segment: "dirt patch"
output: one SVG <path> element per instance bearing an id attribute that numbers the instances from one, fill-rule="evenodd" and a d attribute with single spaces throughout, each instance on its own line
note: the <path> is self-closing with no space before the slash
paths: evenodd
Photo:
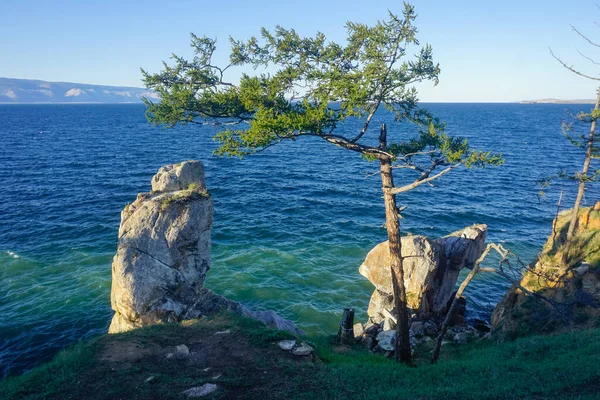
<path id="1" fill-rule="evenodd" d="M 117 340 L 113 341 L 110 341 L 105 345 L 100 354 L 100 360 L 112 363 L 133 363 L 141 361 L 142 359 L 159 353 L 162 349 L 161 347 L 153 343 L 141 343 L 137 341 L 128 341 Z"/>
<path id="2" fill-rule="evenodd" d="M 311 364 L 315 361 L 313 356 L 296 356 L 279 348 L 277 339 L 266 337 L 262 341 L 257 339 L 257 334 L 250 335 L 239 329 L 228 329 L 220 325 L 211 326 L 210 322 L 205 322 L 201 325 L 173 328 L 168 326 L 156 327 L 161 333 L 146 334 L 142 331 L 121 336 L 111 335 L 104 338 L 98 353 L 98 365 L 106 379 L 121 381 L 125 379 L 127 383 L 121 386 L 129 386 L 136 389 L 134 398 L 181 398 L 183 392 L 193 387 L 198 387 L 208 383 L 217 385 L 218 389 L 210 398 L 262 398 L 265 393 L 276 393 L 282 390 L 289 378 L 300 364 Z M 188 351 L 176 349 L 184 344 Z M 116 391 L 117 397 L 122 396 L 124 392 Z"/>

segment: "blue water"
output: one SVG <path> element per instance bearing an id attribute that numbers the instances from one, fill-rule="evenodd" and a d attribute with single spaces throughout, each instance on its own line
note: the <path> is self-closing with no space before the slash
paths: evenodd
<path id="1" fill-rule="evenodd" d="M 0 375 L 19 373 L 51 358 L 58 350 L 85 337 L 105 332 L 112 315 L 109 301 L 112 257 L 115 251 L 121 209 L 141 192 L 150 190 L 149 180 L 161 165 L 197 158 L 205 162 L 208 185 L 215 201 L 212 266 L 206 286 L 257 309 L 274 309 L 312 333 L 335 333 L 343 307 L 355 307 L 363 320 L 373 286 L 356 272 L 367 252 L 386 237 L 377 165 L 364 162 L 359 156 L 311 138 L 284 144 L 243 160 L 213 157 L 212 127 L 191 126 L 169 130 L 153 127 L 146 122 L 142 105 L 0 105 L 0 174 L 2 186 L 0 204 Z M 424 187 L 399 197 L 399 203 L 408 205 L 402 225 L 404 231 L 432 236 L 444 235 L 473 223 L 489 224 L 489 241 L 501 242 L 527 260 L 533 259 L 548 235 L 560 187 L 568 191 L 563 198 L 565 205 L 573 201 L 572 187 L 565 183 L 558 184 L 540 204 L 535 181 L 564 167 L 573 171 L 580 166 L 580 152 L 564 139 L 559 126 L 566 117 L 565 108 L 575 113 L 585 106 L 497 104 L 427 104 L 428 108 L 448 123 L 448 132 L 468 137 L 473 146 L 503 153 L 507 163 L 503 167 L 471 171 L 461 170 L 443 177 L 434 188 Z M 480 276 L 469 286 L 470 316 L 486 317 L 505 290 L 506 284 L 493 276 Z M 588 205 L 600 196 L 594 188 L 585 197 Z M 383 112 L 372 126 L 391 120 Z M 399 133 L 390 125 L 390 136 Z"/>

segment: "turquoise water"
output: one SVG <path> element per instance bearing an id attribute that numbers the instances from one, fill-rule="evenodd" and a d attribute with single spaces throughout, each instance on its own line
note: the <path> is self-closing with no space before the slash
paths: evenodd
<path id="1" fill-rule="evenodd" d="M 3 185 L 0 207 L 0 374 L 19 373 L 52 357 L 59 349 L 88 336 L 105 332 L 112 315 L 110 307 L 110 266 L 116 247 L 120 210 L 139 193 L 150 189 L 150 179 L 161 165 L 197 158 L 205 162 L 208 185 L 215 201 L 212 266 L 206 285 L 226 296 L 258 309 L 274 309 L 312 333 L 334 333 L 344 307 L 355 307 L 363 320 L 373 286 L 356 272 L 367 252 L 386 237 L 377 165 L 365 163 L 359 156 L 312 139 L 281 145 L 243 160 L 214 158 L 211 154 L 216 145 L 211 139 L 214 128 L 193 126 L 168 130 L 151 127 L 145 121 L 143 105 L 0 105 L 0 173 Z M 565 108 L 577 113 L 581 106 L 500 104 L 428 104 L 429 108 L 448 122 L 448 132 L 468 137 L 474 146 L 505 153 L 506 164 L 499 168 L 451 173 L 438 182 L 435 188 L 425 187 L 399 197 L 399 203 L 408 205 L 401 228 L 412 233 L 439 236 L 476 222 L 489 224 L 489 240 L 503 243 L 525 259 L 532 259 L 549 233 L 559 188 L 573 189 L 564 182 L 548 194 L 548 200 L 538 202 L 535 180 L 558 170 L 559 165 L 571 169 L 578 168 L 578 151 L 561 136 L 560 127 Z M 480 276 L 468 287 L 469 317 L 487 317 L 507 286 L 493 276 Z M 588 204 L 599 198 L 594 188 L 585 196 Z M 390 135 L 406 135 L 406 129 L 389 127 Z M 373 126 L 389 120 L 387 114 L 380 114 Z M 563 199 L 566 204 L 574 199 L 570 191 Z"/>

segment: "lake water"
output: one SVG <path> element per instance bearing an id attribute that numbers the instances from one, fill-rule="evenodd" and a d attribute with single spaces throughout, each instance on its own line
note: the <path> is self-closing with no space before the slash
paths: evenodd
<path id="1" fill-rule="evenodd" d="M 212 265 L 206 285 L 219 293 L 258 309 L 274 309 L 310 333 L 336 333 L 343 307 L 354 307 L 363 321 L 373 286 L 356 271 L 369 250 L 387 237 L 377 164 L 368 164 L 357 155 L 311 138 L 283 144 L 243 160 L 212 157 L 214 128 L 193 126 L 169 130 L 153 127 L 145 121 L 143 105 L 0 105 L 0 176 L 2 180 L 0 212 L 0 375 L 16 374 L 51 358 L 58 350 L 83 338 L 105 332 L 112 316 L 110 301 L 111 263 L 116 244 L 121 209 L 139 193 L 150 190 L 150 179 L 161 165 L 197 158 L 205 163 L 207 183 L 215 201 Z M 423 186 L 398 198 L 399 205 L 408 205 L 402 221 L 402 231 L 438 237 L 474 223 L 486 223 L 489 227 L 488 241 L 501 242 L 528 261 L 533 259 L 548 235 L 560 188 L 568 191 L 563 198 L 564 204 L 573 204 L 572 184 L 558 183 L 543 202 L 538 202 L 536 180 L 564 168 L 572 171 L 581 167 L 581 152 L 569 144 L 560 131 L 561 121 L 568 117 L 565 111 L 589 110 L 590 106 L 495 104 L 428 104 L 424 105 L 448 123 L 447 132 L 467 137 L 474 147 L 502 152 L 507 163 L 499 168 L 454 171 L 437 182 L 435 188 Z M 468 288 L 469 317 L 487 317 L 506 289 L 506 284 L 494 276 L 478 276 Z M 389 136 L 408 134 L 404 129 L 396 130 L 389 116 L 382 112 L 372 126 L 389 121 Z M 599 198 L 596 188 L 587 192 L 587 205 Z M 344 129 L 354 129 L 356 124 L 349 123 Z"/>

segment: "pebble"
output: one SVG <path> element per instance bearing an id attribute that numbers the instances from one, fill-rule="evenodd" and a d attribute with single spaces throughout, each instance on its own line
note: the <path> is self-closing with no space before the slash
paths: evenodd
<path id="1" fill-rule="evenodd" d="M 215 391 L 219 387 L 215 384 L 207 383 L 201 386 L 193 387 L 184 391 L 183 394 L 187 395 L 189 397 L 202 397 L 207 395 Z"/>
<path id="2" fill-rule="evenodd" d="M 283 340 L 278 343 L 278 344 L 281 349 L 287 351 L 291 351 L 296 344 L 296 341 L 294 340 Z"/>
<path id="3" fill-rule="evenodd" d="M 292 353 L 293 354 L 299 356 L 305 356 L 310 354 L 313 352 L 313 348 L 308 345 L 304 343 L 301 343 L 300 346 L 293 348 Z"/>
<path id="4" fill-rule="evenodd" d="M 188 356 L 190 352 L 189 351 L 188 347 L 185 345 L 184 344 L 176 346 L 176 352 L 180 355 Z"/>

